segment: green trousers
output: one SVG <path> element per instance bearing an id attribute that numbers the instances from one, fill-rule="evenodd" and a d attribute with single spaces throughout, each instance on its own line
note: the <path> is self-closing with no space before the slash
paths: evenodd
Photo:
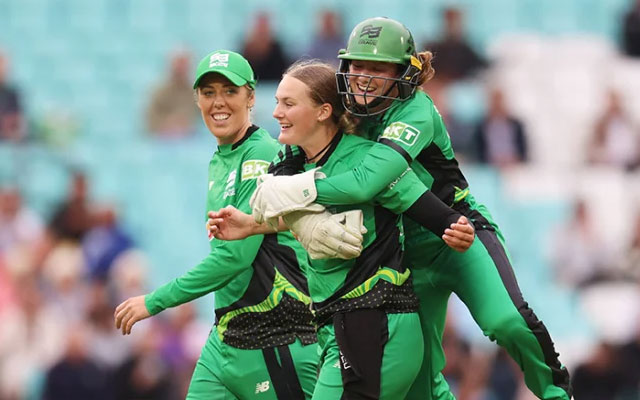
<path id="1" fill-rule="evenodd" d="M 438 252 L 427 254 L 419 241 L 415 241 L 408 235 L 404 261 L 413 271 L 414 289 L 420 300 L 420 316 L 425 344 L 425 359 L 418 377 L 406 398 L 412 400 L 449 400 L 454 398 L 441 372 L 445 364 L 445 359 L 442 342 L 448 300 L 452 292 L 457 294 L 467 307 L 475 321 L 486 336 L 506 349 L 523 371 L 526 385 L 539 399 L 571 399 L 571 388 L 568 372 L 560 363 L 549 333 L 524 300 L 520 291 L 499 231 L 494 225 L 495 230 L 476 230 L 477 236 L 470 249 L 463 253 L 456 252 L 443 243 Z"/>
<path id="2" fill-rule="evenodd" d="M 319 329 L 318 334 L 320 357 L 320 371 L 312 400 L 369 399 L 396 400 L 404 398 L 419 370 L 423 359 L 423 341 L 420 329 L 420 322 L 417 313 L 405 313 L 403 314 L 387 314 L 380 330 L 373 330 L 363 324 L 354 324 L 344 329 L 344 335 L 350 336 L 356 341 L 363 344 L 362 351 L 368 348 L 372 350 L 361 356 L 359 361 L 351 357 L 356 352 L 339 345 L 350 340 L 336 337 L 336 324 L 326 325 Z M 347 392 L 345 388 L 352 385 L 356 387 L 356 392 Z M 375 351 L 380 350 L 381 359 L 376 363 Z M 376 335 L 384 339 L 378 343 Z M 382 349 L 376 349 L 382 341 Z"/>
<path id="3" fill-rule="evenodd" d="M 247 400 L 310 399 L 314 390 L 318 365 L 318 347 L 316 343 L 309 345 L 302 345 L 299 340 L 289 345 L 272 348 L 252 350 L 239 349 L 221 342 L 214 328 L 203 349 L 194 371 L 186 399 L 191 400 Z"/>

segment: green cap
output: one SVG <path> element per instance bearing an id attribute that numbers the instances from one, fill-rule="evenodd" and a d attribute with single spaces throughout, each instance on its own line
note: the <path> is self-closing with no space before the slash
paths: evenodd
<path id="1" fill-rule="evenodd" d="M 251 88 L 255 88 L 256 82 L 253 71 L 248 61 L 241 54 L 226 50 L 218 50 L 209 54 L 200 61 L 197 68 L 195 81 L 193 86 L 194 90 L 198 85 L 201 78 L 208 73 L 213 72 L 218 73 L 224 76 L 237 86 L 241 86 L 248 84 Z"/>

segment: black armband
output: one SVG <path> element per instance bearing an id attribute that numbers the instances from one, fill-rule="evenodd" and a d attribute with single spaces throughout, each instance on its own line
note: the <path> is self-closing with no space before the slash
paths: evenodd
<path id="1" fill-rule="evenodd" d="M 462 215 L 442 202 L 439 198 L 430 191 L 426 191 L 404 214 L 441 238 L 444 233 L 445 229 L 449 228 L 451 224 L 455 223 Z"/>

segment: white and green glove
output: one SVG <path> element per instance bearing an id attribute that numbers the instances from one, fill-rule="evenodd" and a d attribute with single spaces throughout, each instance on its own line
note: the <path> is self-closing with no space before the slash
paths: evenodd
<path id="1" fill-rule="evenodd" d="M 368 231 L 363 224 L 363 214 L 361 210 L 353 210 L 337 214 L 332 214 L 328 211 L 316 212 L 310 212 L 305 210 L 292 212 L 282 217 L 284 221 L 313 259 L 323 259 L 332 258 L 351 259 L 359 256 L 362 250 L 363 235 Z"/>
<path id="2" fill-rule="evenodd" d="M 314 180 L 325 176 L 316 168 L 300 174 L 289 176 L 274 176 L 271 174 L 260 175 L 257 180 L 257 188 L 254 192 L 250 200 L 250 205 L 253 211 L 252 214 L 256 222 L 261 223 L 266 221 L 269 226 L 277 226 L 279 217 L 294 211 L 302 210 L 315 211 L 320 211 L 324 210 L 324 206 L 317 204 L 312 204 L 317 197 L 317 193 Z"/>

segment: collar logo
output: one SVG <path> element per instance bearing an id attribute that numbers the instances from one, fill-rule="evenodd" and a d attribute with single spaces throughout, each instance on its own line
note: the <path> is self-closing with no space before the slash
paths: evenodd
<path id="1" fill-rule="evenodd" d="M 220 66 L 224 67 L 228 67 L 229 55 L 229 54 L 216 53 L 211 55 L 209 62 L 209 68 Z"/>
<path id="2" fill-rule="evenodd" d="M 382 28 L 381 26 L 365 25 L 362 29 L 359 37 L 362 38 L 363 36 L 367 36 L 370 39 L 378 38 L 381 32 Z"/>

